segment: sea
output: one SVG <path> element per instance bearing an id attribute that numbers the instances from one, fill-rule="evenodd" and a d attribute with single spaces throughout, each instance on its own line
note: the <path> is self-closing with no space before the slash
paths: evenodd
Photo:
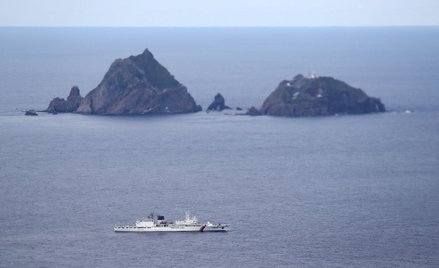
<path id="1" fill-rule="evenodd" d="M 439 267 L 439 27 L 325 28 L 15 28 L 0 28 L 0 267 Z M 55 96 L 66 98 L 72 86 L 79 86 L 83 96 L 97 86 L 114 60 L 142 53 L 146 48 L 185 86 L 196 101 L 205 109 L 219 91 L 230 107 L 259 107 L 282 80 L 315 72 L 321 76 L 332 76 L 381 99 L 388 111 L 378 114 L 293 118 L 236 116 L 234 111 L 158 116 L 106 116 L 40 113 L 36 117 L 24 116 L 24 109 L 44 110 Z M 153 212 L 164 215 L 166 219 L 183 219 L 185 211 L 192 212 L 199 220 L 231 224 L 231 231 L 226 233 L 114 233 L 113 226 L 121 224 L 131 224 Z"/>

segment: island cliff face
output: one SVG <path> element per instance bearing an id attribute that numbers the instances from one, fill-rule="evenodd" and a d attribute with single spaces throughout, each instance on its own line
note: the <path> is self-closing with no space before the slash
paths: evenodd
<path id="1" fill-rule="evenodd" d="M 155 60 L 151 52 L 145 50 L 142 54 L 124 59 L 118 59 L 112 64 L 99 85 L 85 96 L 77 110 L 78 113 L 89 114 L 124 115 L 187 113 L 200 111 L 201 107 L 197 105 L 192 97 L 187 91 L 186 87 L 181 84 L 170 74 L 168 70 Z"/>
<path id="2" fill-rule="evenodd" d="M 264 102 L 260 110 L 262 114 L 266 115 L 296 117 L 299 116 L 315 116 L 341 114 L 360 114 L 380 112 L 385 112 L 385 106 L 379 99 L 367 96 L 361 89 L 355 88 L 339 80 L 329 77 L 318 77 L 306 78 L 302 75 L 297 75 L 292 81 L 282 81 L 279 85 Z"/>
<path id="3" fill-rule="evenodd" d="M 100 84 L 83 98 L 79 94 L 71 94 L 67 100 L 56 98 L 52 101 L 46 111 L 51 113 L 64 112 L 75 112 L 85 114 L 118 115 L 168 114 L 179 113 L 187 113 L 200 111 L 201 107 L 197 105 L 192 97 L 187 91 L 186 87 L 178 82 L 154 57 L 147 49 L 139 55 L 117 60 L 113 62 Z"/>

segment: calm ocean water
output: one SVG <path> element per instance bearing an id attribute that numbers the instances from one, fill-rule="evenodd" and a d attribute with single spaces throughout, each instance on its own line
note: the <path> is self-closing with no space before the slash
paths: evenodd
<path id="1" fill-rule="evenodd" d="M 439 28 L 256 28 L 252 29 L 92 28 L 0 28 L 0 267 L 347 267 L 439 267 Z M 221 92 L 230 106 L 259 106 L 281 80 L 312 71 L 341 79 L 373 96 L 380 97 L 391 112 L 371 115 L 308 118 L 245 117 L 203 112 L 187 115 L 143 117 L 114 117 L 65 114 L 24 117 L 21 109 L 44 109 L 54 96 L 66 97 L 72 85 L 78 85 L 84 95 L 98 84 L 114 59 L 140 53 L 148 47 L 158 60 L 186 86 L 199 104 L 206 108 L 217 92 Z M 116 234 L 111 230 L 115 224 L 129 224 L 153 211 L 160 212 L 171 219 L 181 218 L 188 209 L 201 220 L 231 223 L 232 231 L 224 234 L 197 233 L 137 234 Z"/>

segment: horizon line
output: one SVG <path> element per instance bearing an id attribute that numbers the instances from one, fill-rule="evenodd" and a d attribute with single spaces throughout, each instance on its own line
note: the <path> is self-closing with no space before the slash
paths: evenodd
<path id="1" fill-rule="evenodd" d="M 357 25 L 351 26 L 341 25 L 319 26 L 100 26 L 96 25 L 94 26 L 90 26 L 58 25 L 49 26 L 47 25 L 0 25 L 0 28 L 177 28 L 186 29 L 193 28 L 435 28 L 439 27 L 439 25 Z"/>

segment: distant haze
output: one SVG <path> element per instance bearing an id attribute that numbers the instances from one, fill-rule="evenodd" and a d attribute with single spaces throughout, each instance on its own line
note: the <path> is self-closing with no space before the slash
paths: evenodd
<path id="1" fill-rule="evenodd" d="M 159 26 L 170 27 L 181 27 L 240 26 L 244 27 L 259 26 L 364 26 L 416 26 L 420 25 L 439 26 L 439 0 L 369 0 L 365 1 L 355 0 L 313 0 L 305 1 L 283 0 L 224 0 L 218 1 L 196 0 L 187 0 L 183 1 L 171 0 L 154 1 L 150 0 L 132 0 L 128 1 L 112 0 L 0 0 L 0 26 L 118 26 L 153 27 Z"/>

